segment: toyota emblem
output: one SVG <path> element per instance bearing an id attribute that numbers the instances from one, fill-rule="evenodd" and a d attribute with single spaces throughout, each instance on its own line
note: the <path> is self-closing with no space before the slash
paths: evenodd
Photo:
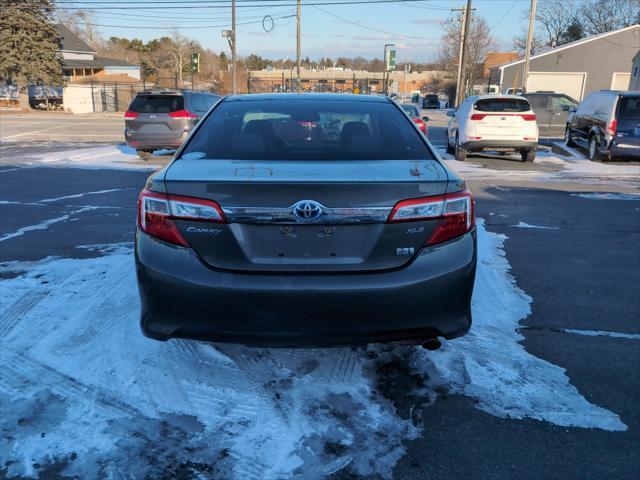
<path id="1" fill-rule="evenodd" d="M 293 214 L 296 219 L 300 221 L 310 221 L 317 220 L 322 214 L 322 205 L 316 201 L 310 200 L 302 200 L 293 205 Z"/>

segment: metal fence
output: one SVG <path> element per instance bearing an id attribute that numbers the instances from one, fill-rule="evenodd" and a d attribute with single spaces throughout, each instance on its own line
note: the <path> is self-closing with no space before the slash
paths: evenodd
<path id="1" fill-rule="evenodd" d="M 284 74 L 278 79 L 264 79 L 252 77 L 247 77 L 247 93 L 297 92 L 344 93 L 369 94 L 382 92 L 384 88 L 384 81 L 379 78 L 374 79 L 370 78 L 314 79 L 301 79 L 300 81 Z"/>

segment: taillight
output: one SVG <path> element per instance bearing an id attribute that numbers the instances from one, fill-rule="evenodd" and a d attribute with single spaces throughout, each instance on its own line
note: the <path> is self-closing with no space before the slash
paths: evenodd
<path id="1" fill-rule="evenodd" d="M 167 242 L 187 247 L 188 244 L 175 224 L 174 220 L 183 220 L 222 223 L 226 223 L 226 219 L 220 206 L 215 202 L 210 200 L 164 194 L 144 189 L 140 194 L 138 204 L 138 225 L 140 229 L 149 235 Z"/>
<path id="2" fill-rule="evenodd" d="M 519 115 L 526 121 L 535 121 L 536 119 L 536 115 L 534 114 L 521 114 L 523 115 Z"/>
<path id="3" fill-rule="evenodd" d="M 185 109 L 184 109 L 176 111 L 172 112 L 171 111 L 168 115 L 172 118 L 186 118 L 193 119 L 197 118 L 197 115 Z"/>
<path id="4" fill-rule="evenodd" d="M 426 246 L 437 244 L 460 236 L 468 232 L 475 224 L 473 201 L 472 194 L 468 191 L 458 192 L 458 193 L 405 200 L 397 203 L 388 217 L 387 223 L 429 220 L 439 220 L 438 224 L 426 242 Z"/>
<path id="5" fill-rule="evenodd" d="M 139 113 L 128 110 L 124 113 L 124 118 L 134 119 L 138 117 L 139 115 Z"/>
<path id="6" fill-rule="evenodd" d="M 486 114 L 472 114 L 470 118 L 472 120 L 483 120 L 486 116 Z"/>
<path id="7" fill-rule="evenodd" d="M 617 123 L 618 123 L 616 118 L 613 118 L 609 123 L 606 128 L 606 133 L 612 136 L 615 136 L 617 132 Z"/>

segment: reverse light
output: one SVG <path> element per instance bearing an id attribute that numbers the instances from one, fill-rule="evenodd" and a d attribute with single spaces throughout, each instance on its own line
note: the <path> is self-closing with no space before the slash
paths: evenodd
<path id="1" fill-rule="evenodd" d="M 180 110 L 168 113 L 169 117 L 174 118 L 184 118 L 193 119 L 197 118 L 197 115 L 185 109 L 181 109 L 183 110 Z"/>
<path id="2" fill-rule="evenodd" d="M 429 246 L 449 240 L 465 234 L 475 226 L 475 219 L 472 194 L 466 190 L 458 193 L 404 200 L 395 205 L 387 220 L 388 223 L 429 220 L 439 220 L 438 224 L 424 245 Z"/>
<path id="3" fill-rule="evenodd" d="M 612 136 L 616 136 L 617 130 L 617 123 L 618 123 L 616 118 L 613 118 L 606 127 L 606 130 L 605 128 L 607 134 Z"/>
<path id="4" fill-rule="evenodd" d="M 140 194 L 138 202 L 138 225 L 140 229 L 149 235 L 170 243 L 187 247 L 188 243 L 173 220 L 182 220 L 221 223 L 226 223 L 226 219 L 219 205 L 214 201 L 196 198 L 171 195 L 155 192 L 145 189 Z"/>
<path id="5" fill-rule="evenodd" d="M 139 113 L 128 110 L 124 113 L 124 118 L 127 119 L 134 119 L 138 117 L 139 115 Z"/>

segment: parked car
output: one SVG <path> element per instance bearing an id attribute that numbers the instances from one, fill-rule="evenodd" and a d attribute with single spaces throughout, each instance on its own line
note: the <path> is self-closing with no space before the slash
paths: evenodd
<path id="1" fill-rule="evenodd" d="M 455 111 L 449 110 L 446 115 L 450 117 L 447 129 L 447 152 L 454 153 L 457 160 L 464 161 L 468 153 L 481 151 L 520 152 L 523 162 L 533 162 L 535 158 L 539 135 L 536 117 L 527 99 L 521 96 L 514 95 L 508 96 L 487 95 L 468 97 Z"/>
<path id="2" fill-rule="evenodd" d="M 476 240 L 473 199 L 462 178 L 439 161 L 437 154 L 395 102 L 385 97 L 337 94 L 265 94 L 224 97 L 202 120 L 169 165 L 152 175 L 139 197 L 135 255 L 141 302 L 141 329 L 147 336 L 160 340 L 181 337 L 258 345 L 303 346 L 399 341 L 422 342 L 426 348 L 438 348 L 437 337 L 454 338 L 467 332 L 471 323 L 471 299 L 476 269 Z"/>
<path id="3" fill-rule="evenodd" d="M 640 160 L 640 91 L 618 91 L 604 90 L 589 94 L 569 116 L 565 131 L 565 142 L 567 146 L 573 147 L 578 145 L 587 148 L 589 157 L 593 161 L 607 161 L 614 159 Z"/>
<path id="4" fill-rule="evenodd" d="M 427 135 L 427 127 L 426 122 L 428 122 L 429 118 L 425 116 L 421 118 L 419 109 L 413 104 L 408 103 L 400 104 L 401 108 L 407 113 L 414 123 L 417 125 L 421 132 Z"/>
<path id="5" fill-rule="evenodd" d="M 174 149 L 180 146 L 186 139 L 194 126 L 221 96 L 206 92 L 166 90 L 157 90 L 153 89 L 138 93 L 125 113 L 125 140 L 127 144 L 135 149 L 141 158 L 149 158 L 154 150 L 167 148 Z"/>
<path id="6" fill-rule="evenodd" d="M 562 93 L 548 92 L 532 92 L 524 95 L 527 99 L 536 115 L 540 136 L 562 138 L 564 134 L 569 114 L 572 109 L 576 108 L 579 102 L 571 97 Z"/>
<path id="7" fill-rule="evenodd" d="M 437 94 L 428 94 L 426 95 L 425 95 L 422 101 L 422 108 L 425 109 L 440 109 L 440 102 L 439 98 Z"/>

